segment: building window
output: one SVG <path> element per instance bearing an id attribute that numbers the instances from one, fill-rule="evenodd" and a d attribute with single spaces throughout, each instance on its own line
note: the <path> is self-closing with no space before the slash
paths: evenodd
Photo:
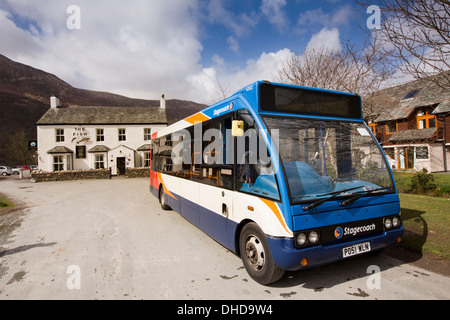
<path id="1" fill-rule="evenodd" d="M 411 99 L 415 97 L 419 91 L 420 90 L 413 90 L 409 92 L 408 92 L 402 100 L 406 100 Z"/>
<path id="2" fill-rule="evenodd" d="M 144 167 L 150 167 L 150 163 L 151 153 L 149 152 L 144 152 Z"/>
<path id="3" fill-rule="evenodd" d="M 58 156 L 53 156 L 53 171 L 63 171 L 64 169 L 64 163 L 63 156 L 61 155 L 56 155 Z"/>
<path id="4" fill-rule="evenodd" d="M 96 129 L 96 141 L 99 142 L 104 141 L 104 129 Z"/>
<path id="5" fill-rule="evenodd" d="M 416 147 L 416 159 L 428 159 L 429 157 L 428 147 L 426 146 L 422 146 L 424 147 Z"/>
<path id="6" fill-rule="evenodd" d="M 151 139 L 151 129 L 149 128 L 144 128 L 144 141 L 150 141 Z"/>
<path id="7" fill-rule="evenodd" d="M 65 140 L 64 133 L 64 129 L 56 129 L 56 142 L 64 142 Z"/>
<path id="8" fill-rule="evenodd" d="M 387 157 L 389 157 L 391 159 L 395 159 L 395 149 L 393 148 L 387 148 L 383 149 Z"/>
<path id="9" fill-rule="evenodd" d="M 434 118 L 430 118 L 429 121 L 429 128 L 433 128 L 436 127 L 436 119 Z"/>
<path id="10" fill-rule="evenodd" d="M 419 109 L 417 113 L 417 129 L 423 129 L 432 128 L 436 127 L 436 116 L 432 115 L 430 109 Z"/>
<path id="11" fill-rule="evenodd" d="M 396 122 L 388 122 L 387 125 L 387 132 L 390 133 L 395 133 L 397 130 L 397 126 Z"/>
<path id="12" fill-rule="evenodd" d="M 103 169 L 105 168 L 104 161 L 104 155 L 102 154 L 97 154 L 95 155 L 94 164 L 94 168 L 97 169 Z"/>
<path id="13" fill-rule="evenodd" d="M 121 141 L 126 141 L 126 129 L 122 128 L 121 128 L 119 129 L 118 130 L 118 140 Z"/>

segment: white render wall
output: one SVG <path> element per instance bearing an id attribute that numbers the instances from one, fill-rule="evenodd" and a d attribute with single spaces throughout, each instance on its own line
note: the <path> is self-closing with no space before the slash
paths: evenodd
<path id="1" fill-rule="evenodd" d="M 117 174 L 117 157 L 126 157 L 126 167 L 131 168 L 144 166 L 143 152 L 139 152 L 136 150 L 145 144 L 150 144 L 151 140 L 144 140 L 144 128 L 151 129 L 152 134 L 167 126 L 164 125 L 66 125 L 56 126 L 42 125 L 37 127 L 38 147 L 38 161 L 39 169 L 45 171 L 53 171 L 53 156 L 56 154 L 48 154 L 48 151 L 56 147 L 65 147 L 73 151 L 73 154 L 64 154 L 64 170 L 85 170 L 95 168 L 94 162 L 95 154 L 87 152 L 97 146 L 105 146 L 110 149 L 104 156 L 105 160 L 104 162 L 105 168 L 111 168 L 113 176 Z M 86 159 L 76 159 L 76 146 L 82 146 L 86 146 Z M 64 142 L 56 142 L 56 129 L 64 129 Z M 118 128 L 126 128 L 126 141 L 119 141 Z M 104 133 L 104 141 L 97 141 L 96 129 L 103 129 Z M 71 159 L 67 160 L 67 155 L 71 156 Z M 86 138 L 88 141 L 81 141 Z"/>
<path id="2" fill-rule="evenodd" d="M 420 171 L 425 168 L 429 173 L 442 172 L 444 171 L 444 162 L 443 149 L 442 144 L 438 143 L 432 143 L 428 144 L 405 144 L 403 145 L 387 146 L 383 148 L 386 149 L 390 148 L 394 149 L 394 158 L 392 158 L 387 155 L 387 159 L 391 168 L 396 168 L 393 170 L 402 170 L 398 168 L 399 159 L 398 150 L 399 148 L 414 147 L 428 147 L 428 159 L 417 159 L 414 152 L 414 171 Z M 447 156 L 447 167 L 450 168 L 450 153 L 448 149 L 446 150 Z"/>

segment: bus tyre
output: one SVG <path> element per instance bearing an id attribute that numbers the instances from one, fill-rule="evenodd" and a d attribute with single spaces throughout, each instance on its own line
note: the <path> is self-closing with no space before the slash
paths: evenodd
<path id="1" fill-rule="evenodd" d="M 164 187 L 161 186 L 160 188 L 159 195 L 159 199 L 161 207 L 164 210 L 169 210 L 172 208 L 166 204 L 165 199 L 164 191 Z"/>
<path id="2" fill-rule="evenodd" d="M 284 275 L 284 270 L 278 267 L 275 263 L 271 255 L 267 240 L 265 235 L 259 227 L 254 223 L 249 223 L 244 226 L 241 232 L 240 237 L 239 245 L 241 258 L 248 273 L 256 282 L 265 285 L 278 281 Z"/>

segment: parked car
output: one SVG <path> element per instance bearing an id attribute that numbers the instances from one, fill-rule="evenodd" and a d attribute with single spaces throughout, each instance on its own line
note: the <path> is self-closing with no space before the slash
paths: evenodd
<path id="1" fill-rule="evenodd" d="M 31 169 L 26 165 L 18 165 L 15 167 L 18 167 L 22 169 Z"/>
<path id="2" fill-rule="evenodd" d="M 38 166 L 36 165 L 28 165 L 28 166 L 32 171 L 37 170 L 38 170 Z"/>
<path id="3" fill-rule="evenodd" d="M 12 171 L 13 174 L 18 174 L 16 175 L 20 174 L 20 171 L 24 169 L 21 167 L 14 167 L 13 166 Z"/>
<path id="4" fill-rule="evenodd" d="M 5 166 L 0 166 L 0 174 L 4 176 L 11 175 L 12 175 L 13 171 L 12 173 L 12 168 Z"/>

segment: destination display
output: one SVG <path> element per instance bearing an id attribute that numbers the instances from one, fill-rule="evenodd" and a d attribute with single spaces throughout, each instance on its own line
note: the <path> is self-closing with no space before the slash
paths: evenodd
<path id="1" fill-rule="evenodd" d="M 304 88 L 280 86 L 264 83 L 260 85 L 260 105 L 261 111 L 295 114 L 325 116 L 352 119 L 362 119 L 361 108 L 361 100 L 358 95 L 346 94 Z"/>

